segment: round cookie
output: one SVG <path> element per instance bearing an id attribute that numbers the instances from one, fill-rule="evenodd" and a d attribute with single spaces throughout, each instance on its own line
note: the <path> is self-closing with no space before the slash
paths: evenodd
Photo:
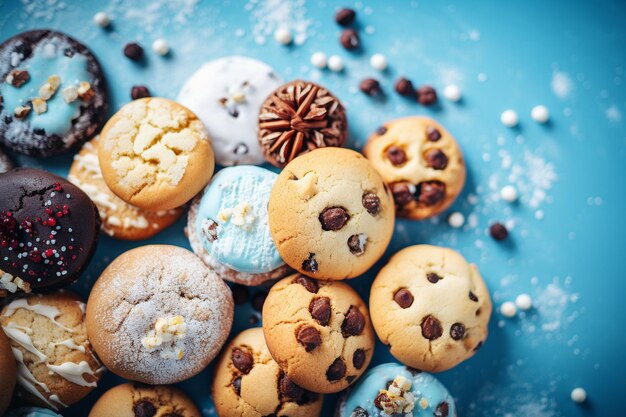
<path id="1" fill-rule="evenodd" d="M 321 411 L 323 396 L 306 390 L 297 385 L 283 372 L 272 358 L 265 343 L 263 332 L 260 328 L 250 328 L 237 335 L 223 351 L 217 364 L 212 386 L 212 397 L 219 417 L 262 417 L 267 416 L 318 417 Z"/>
<path id="2" fill-rule="evenodd" d="M 454 400 L 444 385 L 431 375 L 396 363 L 385 363 L 377 366 L 369 370 L 338 402 L 335 417 L 364 417 L 391 416 L 402 417 L 406 416 L 419 417 L 457 417 L 456 408 Z"/>
<path id="3" fill-rule="evenodd" d="M 17 292 L 48 289 L 73 283 L 86 267 L 95 251 L 100 225 L 100 219 L 97 208 L 84 192 L 64 179 L 45 171 L 25 168 L 18 168 L 0 176 L 0 193 L 3 197 L 0 201 L 0 297 Z"/>
<path id="4" fill-rule="evenodd" d="M 284 372 L 297 384 L 310 391 L 322 393 L 332 393 L 341 391 L 354 382 L 366 369 L 373 355 L 375 341 L 374 334 L 366 304 L 348 284 L 335 281 L 319 281 L 297 274 L 281 280 L 272 287 L 263 306 L 263 329 L 268 348 L 274 358 Z"/>
<path id="5" fill-rule="evenodd" d="M 115 195 L 108 187 L 103 179 L 98 160 L 98 136 L 83 145 L 82 149 L 76 154 L 68 175 L 68 180 L 79 187 L 89 195 L 98 208 L 101 217 L 102 229 L 107 235 L 124 240 L 141 240 L 151 237 L 172 224 L 181 216 L 183 209 L 179 208 L 153 212 L 140 209 L 125 202 Z"/>
<path id="6" fill-rule="evenodd" d="M 3 378 L 0 378 L 0 417 L 6 411 L 11 401 L 12 396 L 16 383 L 17 367 L 15 358 L 13 354 L 9 340 L 5 334 L 0 331 L 0 374 Z"/>
<path id="7" fill-rule="evenodd" d="M 104 77 L 98 62 L 85 45 L 62 33 L 48 30 L 35 30 L 16 35 L 0 45 L 0 131 L 0 142 L 10 149 L 25 154 L 43 157 L 59 154 L 83 143 L 102 127 L 107 113 L 107 93 Z"/>
<path id="8" fill-rule="evenodd" d="M 59 291 L 43 295 L 31 294 L 24 298 L 17 298 L 3 308 L 0 318 L 2 329 L 9 338 L 18 367 L 18 395 L 28 403 L 57 410 L 75 403 L 82 399 L 94 389 L 104 369 L 96 358 L 89 343 L 84 315 L 85 305 L 77 295 L 64 291 Z"/>
<path id="9" fill-rule="evenodd" d="M 7 172 L 13 169 L 13 164 L 9 157 L 0 149 L 0 174 Z"/>
<path id="10" fill-rule="evenodd" d="M 309 81 L 295 80 L 280 87 L 268 96 L 260 111 L 258 119 L 258 135 L 260 144 L 265 156 L 266 160 L 277 167 L 282 168 L 298 156 L 318 148 L 343 146 L 348 136 L 348 123 L 345 109 L 339 99 L 325 88 Z"/>
<path id="11" fill-rule="evenodd" d="M 456 141 L 446 129 L 434 120 L 426 117 L 408 117 L 388 122 L 377 130 L 369 139 L 364 149 L 364 153 L 381 175 L 391 189 L 396 204 L 397 214 L 401 217 L 419 220 L 434 216 L 447 209 L 454 201 L 462 190 L 466 175 L 466 170 L 461 149 Z"/>
<path id="12" fill-rule="evenodd" d="M 270 279 L 281 278 L 288 274 L 289 269 L 279 255 L 269 231 L 267 207 L 269 196 L 277 174 L 260 167 L 250 166 L 238 166 L 223 169 L 217 173 L 202 194 L 195 198 L 189 210 L 187 232 L 193 251 L 223 279 L 246 285 L 258 285 Z"/>
<path id="13" fill-rule="evenodd" d="M 22 407 L 11 411 L 4 417 L 62 417 L 62 416 L 48 409 L 37 407 Z"/>
<path id="14" fill-rule="evenodd" d="M 182 391 L 172 386 L 152 386 L 135 383 L 126 383 L 114 387 L 105 392 L 97 401 L 89 413 L 89 417 L 201 417 L 201 413 L 190 398 Z"/>
<path id="15" fill-rule="evenodd" d="M 389 345 L 391 354 L 401 362 L 408 366 L 430 372 L 440 372 L 451 368 L 472 356 L 482 345 L 487 337 L 492 305 L 488 290 L 475 265 L 470 264 L 458 253 L 450 249 L 427 245 L 416 245 L 404 249 L 395 254 L 377 276 L 372 286 L 370 294 L 370 305 L 373 325 L 378 336 L 384 344 Z"/>
<path id="16" fill-rule="evenodd" d="M 166 245 L 149 245 L 133 249 L 122 254 L 109 265 L 96 282 L 90 294 L 87 306 L 87 323 L 91 342 L 105 366 L 114 373 L 126 379 L 152 384 L 169 384 L 187 379 L 202 371 L 217 354 L 226 340 L 232 324 L 234 306 L 231 292 L 227 285 L 196 256 L 183 248 Z"/>
<path id="17" fill-rule="evenodd" d="M 177 101 L 195 113 L 205 125 L 211 137 L 217 163 L 224 166 L 244 164 L 263 164 L 264 157 L 257 138 L 257 119 L 261 106 L 266 98 L 284 82 L 270 66 L 258 60 L 240 56 L 231 56 L 214 60 L 204 64 L 186 81 L 179 94 Z"/>
<path id="18" fill-rule="evenodd" d="M 211 178 L 214 168 L 214 158 L 210 140 L 205 128 L 195 114 L 178 103 L 162 98 L 144 98 L 127 103 L 107 122 L 100 135 L 98 153 L 102 174 L 107 185 L 118 197 L 130 204 L 146 210 L 154 211 L 174 209 L 183 205 L 201 191 Z"/>
<path id="19" fill-rule="evenodd" d="M 336 280 L 355 277 L 365 272 L 381 257 L 390 241 L 393 232 L 395 215 L 391 193 L 378 173 L 362 155 L 354 151 L 341 148 L 323 148 L 304 155 L 291 162 L 280 174 L 272 190 L 268 207 L 270 229 L 280 255 L 288 265 L 304 274 L 321 279 Z"/>

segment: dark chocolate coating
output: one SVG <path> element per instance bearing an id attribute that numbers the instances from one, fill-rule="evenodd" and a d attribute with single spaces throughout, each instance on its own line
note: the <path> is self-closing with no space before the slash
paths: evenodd
<path id="1" fill-rule="evenodd" d="M 17 168 L 0 176 L 0 265 L 0 269 L 27 282 L 33 291 L 49 289 L 70 284 L 75 281 L 88 264 L 95 250 L 100 226 L 100 217 L 96 206 L 84 192 L 64 179 L 45 171 L 27 168 Z"/>
<path id="2" fill-rule="evenodd" d="M 37 157 L 46 157 L 64 153 L 70 149 L 79 147 L 101 129 L 106 119 L 108 107 L 108 97 L 105 79 L 100 66 L 95 57 L 87 47 L 76 40 L 63 33 L 49 30 L 37 30 L 21 33 L 0 44 L 0 83 L 5 83 L 6 76 L 16 67 L 12 66 L 10 60 L 13 51 L 22 56 L 20 62 L 28 60 L 39 43 L 52 39 L 60 39 L 71 45 L 64 52 L 68 57 L 78 53 L 87 59 L 87 70 L 93 79 L 89 81 L 95 94 L 92 100 L 80 105 L 80 114 L 71 121 L 71 128 L 62 135 L 49 134 L 43 129 L 33 129 L 28 118 L 20 120 L 14 116 L 13 109 L 5 109 L 0 99 L 0 142 L 13 151 Z M 14 129 L 12 134 L 10 128 L 15 122 L 24 125 L 19 129 Z"/>

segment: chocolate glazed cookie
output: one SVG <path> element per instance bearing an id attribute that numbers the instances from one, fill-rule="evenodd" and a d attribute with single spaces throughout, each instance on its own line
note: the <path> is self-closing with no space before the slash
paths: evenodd
<path id="1" fill-rule="evenodd" d="M 100 219 L 97 208 L 85 193 L 75 186 L 60 177 L 44 171 L 34 169 L 18 168 L 0 176 L 0 253 L 0 296 L 23 291 L 42 290 L 69 284 L 75 281 L 87 265 L 95 250 L 100 226 Z"/>
<path id="2" fill-rule="evenodd" d="M 47 30 L 38 30 L 21 33 L 0 44 L 0 129 L 0 141 L 8 148 L 17 152 L 40 157 L 56 155 L 80 145 L 96 133 L 104 123 L 107 112 L 107 95 L 105 81 L 101 68 L 91 51 L 84 45 L 63 33 Z"/>

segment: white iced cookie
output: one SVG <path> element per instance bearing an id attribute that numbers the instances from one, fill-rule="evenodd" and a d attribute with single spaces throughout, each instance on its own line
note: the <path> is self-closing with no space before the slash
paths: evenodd
<path id="1" fill-rule="evenodd" d="M 257 139 L 257 120 L 260 108 L 267 97 L 284 82 L 266 63 L 246 57 L 232 56 L 211 61 L 205 64 L 187 80 L 178 96 L 178 102 L 195 112 L 207 128 L 212 139 L 217 163 L 224 166 L 247 164 L 262 164 L 265 160 Z"/>

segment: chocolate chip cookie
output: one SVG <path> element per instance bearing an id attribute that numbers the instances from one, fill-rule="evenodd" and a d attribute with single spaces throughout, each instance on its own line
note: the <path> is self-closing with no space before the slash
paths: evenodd
<path id="1" fill-rule="evenodd" d="M 392 192 L 398 216 L 418 220 L 435 216 L 448 208 L 454 201 L 462 190 L 465 181 L 466 173 L 462 152 L 453 136 L 434 120 L 426 117 L 408 117 L 391 121 L 378 129 L 369 139 L 364 149 L 364 153 L 380 173 Z"/>

